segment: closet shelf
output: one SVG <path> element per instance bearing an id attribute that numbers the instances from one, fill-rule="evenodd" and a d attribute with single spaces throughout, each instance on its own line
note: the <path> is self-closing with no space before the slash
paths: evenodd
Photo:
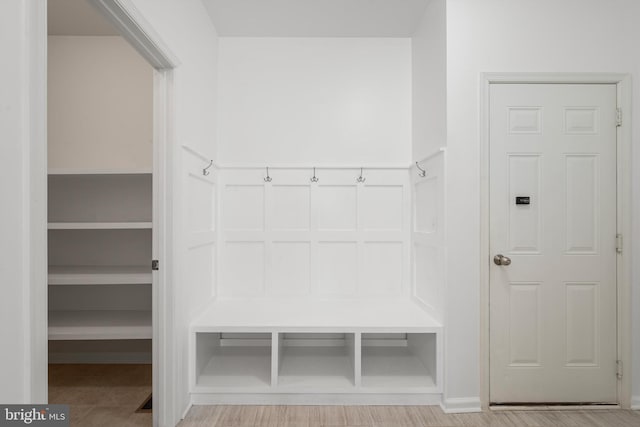
<path id="1" fill-rule="evenodd" d="M 49 340 L 116 340 L 139 339 L 152 339 L 152 311 L 106 310 L 93 310 L 91 311 L 49 311 Z"/>
<path id="2" fill-rule="evenodd" d="M 152 229 L 152 222 L 50 222 L 48 225 L 48 229 L 53 230 L 77 230 L 100 229 Z"/>
<path id="3" fill-rule="evenodd" d="M 145 168 L 117 169 L 85 169 L 63 168 L 57 169 L 49 169 L 48 175 L 133 175 L 152 174 L 151 169 Z"/>
<path id="4" fill-rule="evenodd" d="M 152 281 L 152 274 L 150 266 L 53 266 L 49 266 L 48 285 L 106 285 L 129 284 L 150 284 Z"/>

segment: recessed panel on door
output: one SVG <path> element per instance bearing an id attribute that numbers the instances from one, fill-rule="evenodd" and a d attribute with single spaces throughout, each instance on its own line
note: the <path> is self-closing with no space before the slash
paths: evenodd
<path id="1" fill-rule="evenodd" d="M 566 366 L 596 366 L 598 362 L 597 352 L 599 338 L 598 333 L 599 287 L 597 283 L 566 283 Z"/>
<path id="2" fill-rule="evenodd" d="M 511 283 L 509 291 L 509 338 L 510 366 L 540 366 L 541 314 L 540 283 Z"/>
<path id="3" fill-rule="evenodd" d="M 599 164 L 597 155 L 566 155 L 566 252 L 572 254 L 595 254 L 598 250 L 599 222 Z"/>
<path id="4" fill-rule="evenodd" d="M 507 201 L 509 214 L 508 230 L 509 234 L 509 252 L 526 253 L 538 253 L 540 249 L 540 209 L 541 201 L 540 184 L 542 159 L 540 155 L 534 154 L 524 154 L 518 155 L 512 154 L 508 156 L 509 184 L 509 197 Z"/>

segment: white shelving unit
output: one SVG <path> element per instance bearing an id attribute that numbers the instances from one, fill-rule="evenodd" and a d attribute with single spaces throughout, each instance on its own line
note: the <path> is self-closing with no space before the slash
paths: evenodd
<path id="1" fill-rule="evenodd" d="M 118 340 L 141 339 L 152 339 L 152 332 L 151 311 L 117 310 L 99 310 L 91 311 L 70 310 L 66 311 L 49 311 L 49 340 Z"/>
<path id="2" fill-rule="evenodd" d="M 148 266 L 106 266 L 100 265 L 96 266 L 84 265 L 49 266 L 48 281 L 49 285 L 107 285 L 130 284 L 147 284 L 151 283 L 152 275 Z"/>
<path id="3" fill-rule="evenodd" d="M 104 230 L 115 229 L 152 229 L 152 222 L 51 222 L 47 225 L 49 229 L 66 230 L 81 230 L 100 229 Z"/>
<path id="4" fill-rule="evenodd" d="M 300 402 L 315 403 L 313 396 L 352 395 L 362 402 L 379 402 L 380 396 L 393 400 L 411 398 L 410 402 L 428 401 L 441 393 L 442 326 L 411 300 L 330 301 L 261 299 L 217 300 L 191 325 L 192 359 L 191 388 L 195 403 L 230 402 L 226 395 L 240 396 L 238 402 L 282 402 Z"/>
<path id="5" fill-rule="evenodd" d="M 151 203 L 152 197 L 151 174 L 145 171 L 117 170 L 92 171 L 58 170 L 49 175 L 49 340 L 56 341 L 136 340 L 148 340 L 152 338 L 151 286 Z"/>

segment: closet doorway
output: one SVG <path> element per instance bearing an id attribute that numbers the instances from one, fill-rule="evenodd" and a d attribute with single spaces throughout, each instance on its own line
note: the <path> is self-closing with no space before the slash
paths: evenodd
<path id="1" fill-rule="evenodd" d="M 105 411 L 115 411 L 111 416 L 146 425 L 157 424 L 169 415 L 171 396 L 164 380 L 171 372 L 169 351 L 172 347 L 169 328 L 161 328 L 168 313 L 168 289 L 165 279 L 170 262 L 165 255 L 167 212 L 164 174 L 170 165 L 166 147 L 171 143 L 171 109 L 172 69 L 175 62 L 168 53 L 160 49 L 148 26 L 130 6 L 107 0 L 57 0 L 48 4 L 48 248 L 49 276 L 48 281 L 49 403 L 70 403 L 72 423 L 90 422 L 92 416 L 105 416 Z M 134 416 L 138 406 L 143 407 L 153 391 L 153 414 Z"/>

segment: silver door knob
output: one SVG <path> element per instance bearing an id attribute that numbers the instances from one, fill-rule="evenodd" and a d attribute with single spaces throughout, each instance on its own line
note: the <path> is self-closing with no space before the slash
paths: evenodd
<path id="1" fill-rule="evenodd" d="M 496 254 L 498 255 L 495 255 L 493 260 L 496 265 L 503 266 L 507 266 L 511 264 L 511 259 L 508 257 L 501 254 Z"/>

